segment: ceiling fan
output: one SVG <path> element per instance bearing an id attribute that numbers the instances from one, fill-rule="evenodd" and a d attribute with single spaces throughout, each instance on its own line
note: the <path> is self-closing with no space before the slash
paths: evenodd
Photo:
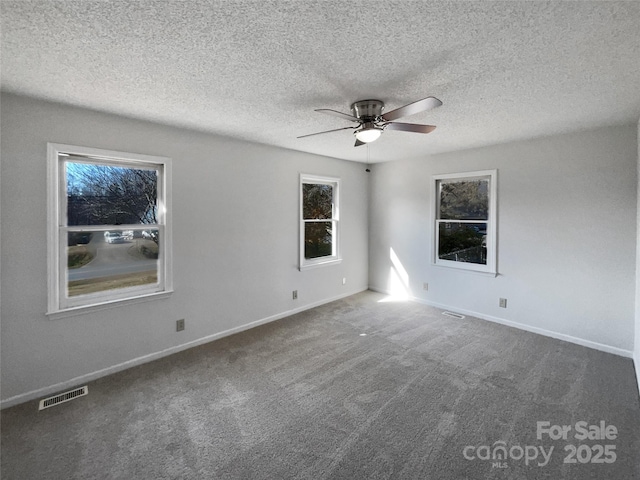
<path id="1" fill-rule="evenodd" d="M 358 125 L 304 135 L 296 138 L 302 138 L 342 130 L 353 129 L 356 138 L 355 147 L 377 140 L 385 129 L 427 134 L 431 132 L 437 127 L 430 125 L 415 124 L 394 122 L 392 120 L 426 111 L 441 106 L 442 102 L 434 97 L 428 97 L 383 114 L 384 104 L 381 100 L 363 100 L 354 102 L 351 106 L 352 115 L 329 109 L 318 109 L 314 111 L 334 116 L 358 123 Z"/>

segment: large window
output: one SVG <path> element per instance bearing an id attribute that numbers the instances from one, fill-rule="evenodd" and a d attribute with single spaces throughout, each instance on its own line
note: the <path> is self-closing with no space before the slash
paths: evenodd
<path id="1" fill-rule="evenodd" d="M 340 261 L 338 236 L 339 222 L 339 179 L 302 174 L 300 180 L 300 268 L 323 265 Z"/>
<path id="2" fill-rule="evenodd" d="M 434 260 L 436 264 L 483 272 L 496 273 L 496 188 L 497 172 L 494 170 L 477 172 L 434 176 L 435 206 L 435 243 Z"/>
<path id="3" fill-rule="evenodd" d="M 165 158 L 115 152 L 57 144 L 48 144 L 49 190 L 49 313 L 168 292 L 171 288 L 171 245 L 169 188 L 170 182 L 170 160 Z"/>

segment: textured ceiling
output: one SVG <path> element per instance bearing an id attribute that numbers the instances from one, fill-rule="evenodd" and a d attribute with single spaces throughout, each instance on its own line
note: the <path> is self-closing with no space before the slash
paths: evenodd
<path id="1" fill-rule="evenodd" d="M 151 1 L 52 1 L 2 0 L 2 90 L 85 107 L 348 160 L 377 162 L 408 158 L 600 126 L 637 121 L 640 116 L 640 1 L 573 2 L 509 1 L 505 2 L 341 1 Z M 369 147 L 353 148 L 354 138 L 349 130 L 300 139 L 295 136 L 351 125 L 347 121 L 313 112 L 317 108 L 330 108 L 348 113 L 351 102 L 372 97 L 385 102 L 387 111 L 430 95 L 440 98 L 444 106 L 400 121 L 434 124 L 439 128 L 429 135 L 389 131 Z"/>

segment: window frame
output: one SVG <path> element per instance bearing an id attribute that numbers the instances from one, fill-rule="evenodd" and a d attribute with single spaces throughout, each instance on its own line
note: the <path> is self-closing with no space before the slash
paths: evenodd
<path id="1" fill-rule="evenodd" d="M 299 184 L 299 267 L 300 271 L 312 268 L 336 264 L 340 263 L 342 259 L 340 255 L 340 179 L 335 177 L 321 176 L 301 173 Z M 310 223 L 314 221 L 304 219 L 303 206 L 304 197 L 303 190 L 303 184 L 312 184 L 331 185 L 333 189 L 333 198 L 332 219 L 321 219 L 326 222 L 332 221 L 332 235 L 333 239 L 331 256 L 326 256 L 309 259 L 305 258 L 305 227 L 306 223 Z"/>
<path id="2" fill-rule="evenodd" d="M 151 297 L 165 296 L 173 291 L 172 258 L 171 159 L 167 157 L 145 155 L 63 144 L 47 143 L 47 198 L 48 202 L 47 225 L 48 315 L 81 312 L 114 304 L 127 303 Z M 70 297 L 67 294 L 67 273 L 66 258 L 67 236 L 70 229 L 91 232 L 102 232 L 106 225 L 68 226 L 66 217 L 67 199 L 67 188 L 64 164 L 68 155 L 83 157 L 90 163 L 135 168 L 158 170 L 157 200 L 158 220 L 154 227 L 158 232 L 158 283 L 97 292 Z M 117 230 L 126 230 L 130 227 L 140 227 L 140 225 L 117 225 Z"/>
<path id="3" fill-rule="evenodd" d="M 444 174 L 437 174 L 432 176 L 433 199 L 432 218 L 431 224 L 434 230 L 432 238 L 433 245 L 432 252 L 432 265 L 447 267 L 466 271 L 490 274 L 496 277 L 497 271 L 497 191 L 498 171 L 495 169 L 478 171 Z M 489 180 L 489 203 L 488 208 L 486 241 L 487 261 L 486 265 L 473 263 L 440 259 L 438 254 L 439 248 L 439 224 L 447 219 L 440 219 L 440 186 L 443 181 L 481 180 L 486 178 Z M 450 220 L 450 222 L 469 223 L 476 223 L 485 222 L 485 220 L 476 221 L 472 220 L 466 221 Z"/>

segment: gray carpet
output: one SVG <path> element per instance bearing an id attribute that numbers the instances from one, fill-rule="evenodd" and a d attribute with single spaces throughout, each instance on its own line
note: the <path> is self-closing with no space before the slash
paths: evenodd
<path id="1" fill-rule="evenodd" d="M 2 479 L 8 479 L 431 479 L 640 479 L 640 409 L 631 360 L 471 318 L 460 320 L 443 316 L 439 310 L 411 302 L 380 302 L 384 295 L 366 292 L 90 383 L 88 396 L 37 413 L 37 401 L 2 410 Z M 536 421 L 548 421 L 553 425 L 598 424 L 602 420 L 618 429 L 616 440 L 576 440 L 574 427 L 566 440 L 536 439 Z M 502 461 L 485 460 L 488 447 L 507 446 L 507 458 Z M 580 451 L 575 463 L 564 463 L 572 444 Z M 599 456 L 597 445 L 609 445 L 607 457 Z M 613 450 L 617 456 L 612 463 L 591 463 L 611 456 Z M 539 447 L 552 452 L 546 465 Z"/>

